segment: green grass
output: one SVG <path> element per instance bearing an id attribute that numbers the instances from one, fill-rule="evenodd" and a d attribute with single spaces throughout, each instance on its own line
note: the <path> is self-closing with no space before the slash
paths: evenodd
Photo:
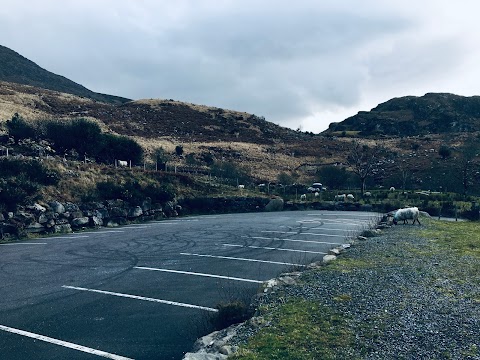
<path id="1" fill-rule="evenodd" d="M 447 251 L 454 251 L 456 255 L 463 256 L 471 256 L 476 258 L 480 258 L 480 223 L 474 222 L 452 222 L 430 221 L 428 223 L 428 228 L 422 231 L 421 235 L 431 240 L 440 250 Z"/>
<path id="2" fill-rule="evenodd" d="M 335 359 L 339 349 L 352 346 L 354 341 L 354 335 L 349 328 L 347 321 L 340 313 L 336 313 L 329 308 L 314 302 L 298 299 L 293 299 L 275 309 L 264 318 L 273 325 L 263 329 L 249 341 L 248 347 L 241 349 L 239 353 L 231 358 L 238 360 L 269 360 L 280 359 L 284 360 L 291 359 L 300 360 L 323 359 Z"/>

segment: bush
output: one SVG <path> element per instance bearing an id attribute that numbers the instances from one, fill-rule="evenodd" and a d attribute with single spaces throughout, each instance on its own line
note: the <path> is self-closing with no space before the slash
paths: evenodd
<path id="1" fill-rule="evenodd" d="M 39 185 L 31 181 L 24 176 L 17 176 L 19 177 L 4 179 L 0 179 L 0 202 L 7 211 L 15 211 L 19 205 L 25 205 L 30 202 L 35 200 L 38 196 Z"/>
<path id="2" fill-rule="evenodd" d="M 120 199 L 133 204 L 140 204 L 145 198 L 150 197 L 153 202 L 164 203 L 173 200 L 175 197 L 175 188 L 170 184 L 166 184 L 162 185 L 158 184 L 150 184 L 144 187 L 139 184 L 135 181 L 131 180 L 124 184 L 120 184 L 110 181 L 98 183 L 96 187 L 97 191 L 97 197 L 103 200 Z M 90 193 L 90 198 L 92 197 Z"/>
<path id="3" fill-rule="evenodd" d="M 116 159 L 121 160 L 131 160 L 133 164 L 140 164 L 143 159 L 143 149 L 135 140 L 122 136 L 110 134 L 105 134 L 102 136 L 101 147 L 97 159 L 102 162 L 112 164 Z"/>
<path id="4" fill-rule="evenodd" d="M 250 177 L 248 171 L 240 166 L 234 164 L 230 162 L 215 162 L 211 168 L 211 172 L 212 176 L 214 176 L 225 179 L 230 180 L 229 183 L 235 185 L 237 181 L 243 184 L 250 182 Z"/>
<path id="5" fill-rule="evenodd" d="M 34 138 L 37 132 L 34 126 L 30 124 L 26 121 L 17 113 L 15 113 L 11 120 L 7 121 L 6 124 L 8 131 L 9 135 L 12 136 L 17 144 L 21 140 L 30 138 L 30 140 Z"/>
<path id="6" fill-rule="evenodd" d="M 219 304 L 215 307 L 218 309 L 218 313 L 211 320 L 215 330 L 223 329 L 231 325 L 236 324 L 242 322 L 246 320 L 252 315 L 247 305 L 241 301 L 237 300 L 232 302 Z"/>
<path id="7" fill-rule="evenodd" d="M 143 158 L 143 149 L 135 140 L 122 136 L 110 134 L 103 134 L 99 125 L 95 122 L 84 119 L 74 119 L 74 120 L 62 122 L 58 121 L 49 121 L 45 123 L 43 132 L 46 138 L 53 143 L 54 148 L 60 152 L 65 152 L 73 150 L 81 156 L 85 155 L 92 157 L 101 162 L 112 164 L 116 160 L 131 160 L 133 164 L 138 164 L 142 162 Z"/>
<path id="8" fill-rule="evenodd" d="M 60 179 L 60 175 L 58 172 L 48 169 L 39 162 L 35 160 L 22 160 L 10 158 L 2 158 L 0 161 L 0 178 L 10 178 L 23 177 L 29 181 L 43 185 L 56 185 Z"/>

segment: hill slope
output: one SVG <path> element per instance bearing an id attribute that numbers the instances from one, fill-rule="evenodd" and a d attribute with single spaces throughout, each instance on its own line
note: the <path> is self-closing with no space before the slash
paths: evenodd
<path id="1" fill-rule="evenodd" d="M 54 74 L 42 68 L 36 64 L 12 50 L 4 46 L 0 46 L 0 80 L 3 81 L 28 85 L 76 95 L 89 98 L 98 101 L 117 104 L 123 103 L 130 100 L 120 97 L 96 93 L 62 76 Z"/>
<path id="2" fill-rule="evenodd" d="M 410 96 L 395 98 L 379 105 L 369 112 L 361 112 L 339 123 L 332 123 L 326 133 L 349 131 L 359 132 L 359 136 L 383 135 L 394 136 L 407 136 L 480 131 L 480 96 L 467 97 L 444 93 L 429 93 L 420 97 Z"/>

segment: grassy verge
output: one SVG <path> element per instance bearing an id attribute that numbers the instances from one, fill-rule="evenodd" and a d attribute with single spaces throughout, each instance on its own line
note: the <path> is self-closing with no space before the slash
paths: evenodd
<path id="1" fill-rule="evenodd" d="M 315 299 L 304 295 L 310 292 L 301 290 L 287 291 L 289 295 L 282 294 L 282 301 L 274 301 L 260 308 L 258 312 L 266 321 L 268 325 L 263 327 L 241 347 L 239 353 L 231 358 L 237 360 L 285 359 L 363 359 L 374 350 L 376 340 L 389 342 L 384 329 L 397 329 L 398 316 L 407 307 L 412 295 L 421 307 L 429 305 L 415 298 L 414 292 L 436 294 L 453 308 L 461 301 L 476 304 L 480 303 L 480 224 L 471 222 L 441 222 L 423 218 L 423 227 L 411 226 L 388 230 L 396 236 L 387 244 L 381 237 L 369 240 L 368 251 L 347 253 L 328 265 L 313 271 L 307 271 L 302 277 L 303 282 L 298 287 L 326 291 Z M 332 283 L 338 284 L 345 275 L 361 282 L 367 278 L 383 277 L 385 284 L 391 284 L 392 289 L 385 289 L 384 284 L 376 289 L 363 289 L 361 284 L 349 291 L 334 288 L 329 292 L 317 284 L 337 279 Z M 384 308 L 366 306 L 360 311 L 349 310 L 363 304 L 363 300 L 370 296 L 377 299 L 376 304 L 386 304 Z M 458 350 L 465 356 L 480 356 L 477 345 Z M 393 281 L 400 272 L 410 281 Z M 420 334 L 415 341 L 421 342 L 424 337 Z M 390 298 L 383 300 L 384 294 L 390 294 Z M 319 297 L 329 298 L 324 301 L 317 301 Z M 408 241 L 414 237 L 420 241 Z M 446 355 L 451 349 L 445 349 Z"/>

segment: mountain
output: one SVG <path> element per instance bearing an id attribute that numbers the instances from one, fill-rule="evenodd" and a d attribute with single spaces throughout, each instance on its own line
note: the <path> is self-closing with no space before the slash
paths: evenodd
<path id="1" fill-rule="evenodd" d="M 97 93 L 90 90 L 62 76 L 50 72 L 42 68 L 33 62 L 8 48 L 0 45 L 0 81 L 12 82 L 15 83 L 29 85 L 41 88 L 48 89 L 71 94 L 107 103 L 120 104 L 127 102 L 129 99 L 115 96 Z"/>
<path id="2" fill-rule="evenodd" d="M 446 93 L 428 93 L 420 97 L 410 96 L 395 98 L 379 105 L 375 108 L 368 112 L 363 111 L 339 123 L 332 123 L 329 128 L 323 134 L 337 134 L 345 131 L 361 136 L 409 136 L 433 134 L 441 134 L 467 132 L 480 131 L 480 96 L 467 97 Z"/>

